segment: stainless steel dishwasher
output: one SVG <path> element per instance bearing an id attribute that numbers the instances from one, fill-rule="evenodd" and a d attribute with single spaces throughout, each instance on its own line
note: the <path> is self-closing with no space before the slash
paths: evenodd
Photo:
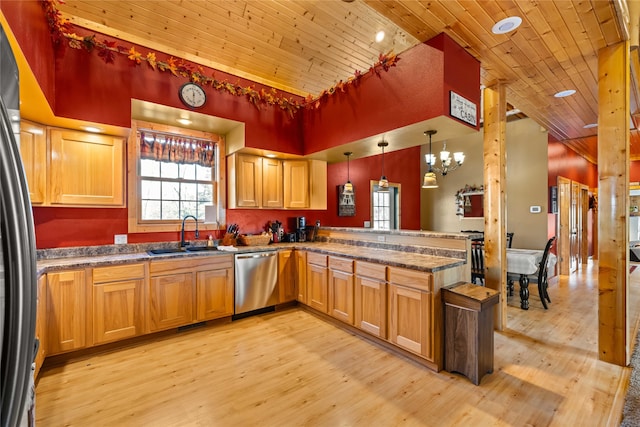
<path id="1" fill-rule="evenodd" d="M 235 296 L 234 315 L 242 314 L 261 309 L 274 306 L 278 301 L 277 274 L 277 252 L 273 251 L 266 252 L 244 253 L 235 255 Z"/>

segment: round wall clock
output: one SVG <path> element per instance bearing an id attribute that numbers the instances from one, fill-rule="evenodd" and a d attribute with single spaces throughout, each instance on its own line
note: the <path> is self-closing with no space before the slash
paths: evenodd
<path id="1" fill-rule="evenodd" d="M 206 94 L 203 88 L 193 82 L 189 82 L 182 85 L 179 90 L 179 97 L 182 102 L 187 106 L 191 108 L 197 108 L 201 107 L 205 104 L 206 100 Z"/>

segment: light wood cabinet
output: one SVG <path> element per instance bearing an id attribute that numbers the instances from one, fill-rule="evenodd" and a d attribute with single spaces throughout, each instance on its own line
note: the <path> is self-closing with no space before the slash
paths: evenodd
<path id="1" fill-rule="evenodd" d="M 307 252 L 307 304 L 311 307 L 321 312 L 328 313 L 328 279 L 327 256 L 315 253 Z"/>
<path id="2" fill-rule="evenodd" d="M 222 268 L 211 270 L 196 272 L 196 301 L 197 311 L 196 321 L 202 321 L 231 316 L 234 309 L 234 289 L 233 268 L 230 261 L 229 265 Z"/>
<path id="3" fill-rule="evenodd" d="M 307 291 L 307 251 L 295 250 L 294 252 L 295 262 L 295 266 L 297 297 L 297 301 L 303 304 L 308 305 Z"/>
<path id="4" fill-rule="evenodd" d="M 124 142 L 123 138 L 62 129 L 50 129 L 49 181 L 50 205 L 111 206 L 124 206 Z"/>
<path id="5" fill-rule="evenodd" d="M 351 325 L 354 325 L 354 276 L 353 271 L 354 261 L 349 259 L 331 256 L 328 261 L 329 263 L 328 289 L 328 313 L 335 318 Z"/>
<path id="6" fill-rule="evenodd" d="M 35 364 L 36 366 L 34 375 L 37 377 L 47 354 L 47 313 L 47 278 L 45 274 L 39 277 L 37 284 L 36 323 L 35 336 L 39 341 L 38 351 L 35 358 Z"/>
<path id="7" fill-rule="evenodd" d="M 291 209 L 327 209 L 327 167 L 326 162 L 318 160 L 283 160 L 284 178 L 284 207 Z"/>
<path id="8" fill-rule="evenodd" d="M 164 260 L 152 261 L 149 266 L 150 284 L 149 310 L 150 328 L 153 331 L 183 326 L 192 323 L 233 315 L 233 294 L 234 290 L 233 271 L 233 255 L 221 255 L 219 256 L 203 258 L 199 257 L 176 260 Z"/>
<path id="9" fill-rule="evenodd" d="M 278 253 L 278 280 L 279 296 L 278 303 L 290 302 L 295 300 L 297 295 L 296 284 L 296 258 L 293 250 L 280 250 Z"/>
<path id="10" fill-rule="evenodd" d="M 44 126 L 25 120 L 21 120 L 20 127 L 20 152 L 29 189 L 30 200 L 33 205 L 40 205 L 46 202 L 47 184 L 47 156 L 46 129 Z"/>
<path id="11" fill-rule="evenodd" d="M 93 272 L 93 344 L 100 344 L 129 338 L 145 333 L 144 313 L 146 297 L 145 292 L 145 264 L 140 263 L 136 264 L 123 265 L 95 268 Z"/>
<path id="12" fill-rule="evenodd" d="M 431 361 L 434 361 L 433 324 L 433 286 L 431 274 L 427 273 L 393 267 L 389 267 L 388 309 L 389 329 L 389 341 L 402 348 L 417 354 Z"/>
<path id="13" fill-rule="evenodd" d="M 71 271 L 53 272 L 47 274 L 47 330 L 47 353 L 52 355 L 85 347 L 87 331 L 86 298 L 85 270 L 69 270 Z"/>
<path id="14" fill-rule="evenodd" d="M 229 185 L 229 207 L 234 208 L 283 208 L 283 166 L 280 160 L 244 154 L 233 154 L 228 157 Z"/>
<path id="15" fill-rule="evenodd" d="M 354 289 L 355 321 L 355 326 L 375 336 L 385 339 L 387 338 L 387 298 L 386 265 L 357 261 L 355 268 L 355 285 Z"/>

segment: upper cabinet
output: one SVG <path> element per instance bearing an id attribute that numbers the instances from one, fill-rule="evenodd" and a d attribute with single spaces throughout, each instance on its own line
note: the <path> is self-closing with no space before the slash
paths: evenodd
<path id="1" fill-rule="evenodd" d="M 21 138 L 20 151 L 30 191 L 31 204 L 43 206 L 112 207 L 125 207 L 124 190 L 124 138 L 64 129 L 49 128 L 24 120 L 21 123 Z"/>
<path id="2" fill-rule="evenodd" d="M 305 209 L 326 209 L 326 162 L 315 160 L 280 160 L 239 153 L 235 153 L 227 157 L 227 162 L 229 177 L 229 185 L 228 204 L 230 208 Z"/>

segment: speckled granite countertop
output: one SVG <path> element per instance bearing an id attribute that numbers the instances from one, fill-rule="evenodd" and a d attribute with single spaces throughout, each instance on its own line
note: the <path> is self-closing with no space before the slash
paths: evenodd
<path id="1" fill-rule="evenodd" d="M 260 246 L 239 246 L 236 251 L 219 251 L 219 250 L 171 253 L 159 255 L 148 254 L 148 250 L 158 248 L 175 247 L 175 242 L 123 245 L 114 245 L 38 250 L 37 274 L 41 274 L 51 271 L 76 268 L 86 268 L 156 260 L 176 259 L 186 257 L 218 256 L 231 255 L 238 253 L 269 251 L 294 248 L 307 250 L 331 255 L 342 256 L 364 261 L 383 263 L 387 265 L 429 272 L 437 271 L 462 265 L 466 263 L 465 259 L 437 256 L 416 252 L 411 247 L 406 250 L 387 249 L 329 242 L 283 243 Z"/>

